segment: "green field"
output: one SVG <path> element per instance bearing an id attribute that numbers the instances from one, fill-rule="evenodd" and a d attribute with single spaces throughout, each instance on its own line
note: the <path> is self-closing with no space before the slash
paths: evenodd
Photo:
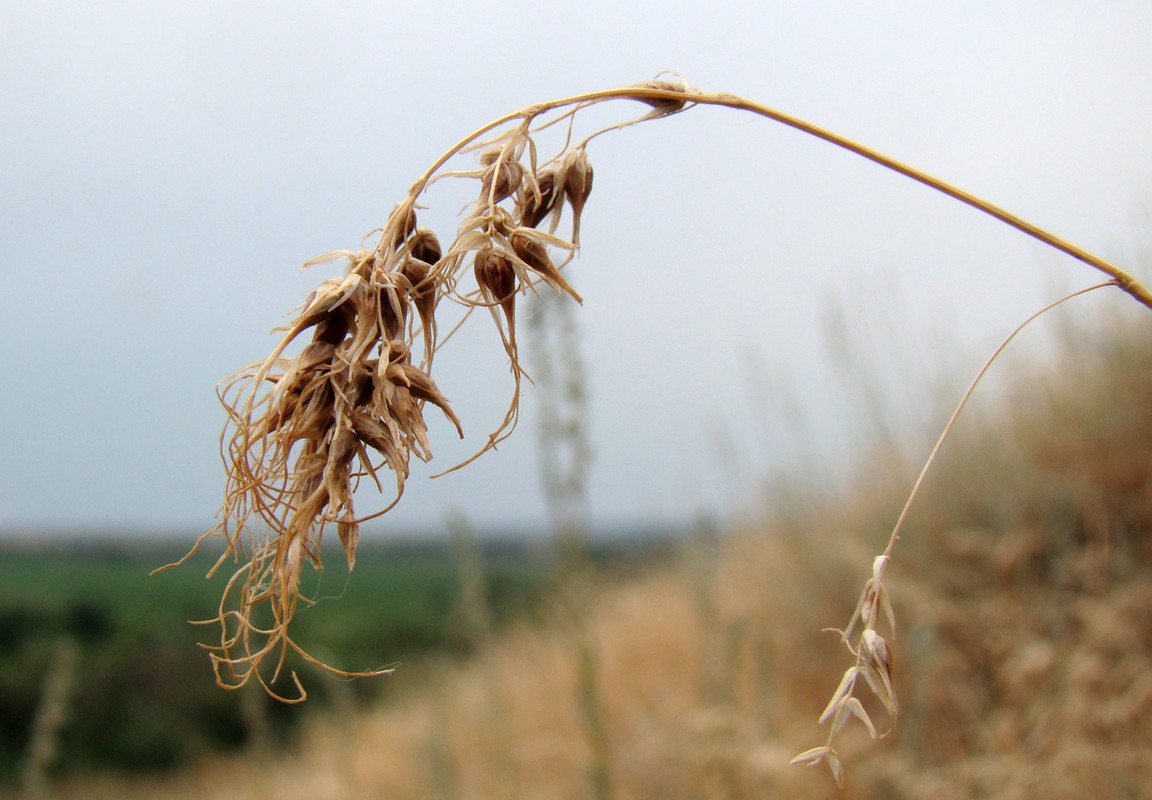
<path id="1" fill-rule="evenodd" d="M 266 719 L 274 717 L 276 736 L 290 736 L 302 716 L 324 706 L 335 695 L 365 699 L 400 690 L 419 679 L 421 663 L 466 651 L 468 643 L 461 629 L 459 566 L 450 544 L 442 543 L 362 547 L 351 579 L 339 552 L 325 559 L 326 570 L 309 575 L 307 594 L 318 602 L 299 613 L 293 635 L 314 654 L 342 668 L 361 670 L 403 661 L 401 672 L 386 678 L 346 682 L 324 675 L 302 661 L 296 664 L 312 698 L 301 706 L 276 705 L 257 693 L 221 691 L 215 685 L 207 653 L 196 642 L 212 643 L 219 635 L 215 626 L 191 626 L 187 621 L 214 617 L 225 573 L 206 581 L 215 551 L 199 555 L 181 567 L 150 575 L 151 570 L 182 555 L 181 544 L 74 542 L 39 546 L 0 545 L 0 780 L 10 781 L 17 776 L 45 683 L 62 642 L 74 643 L 78 656 L 71 677 L 67 718 L 59 739 L 58 769 L 166 769 L 219 747 L 240 744 L 251 738 L 253 707 Z M 488 606 L 496 623 L 528 612 L 547 583 L 550 570 L 545 550 L 512 544 L 486 544 L 483 549 Z"/>

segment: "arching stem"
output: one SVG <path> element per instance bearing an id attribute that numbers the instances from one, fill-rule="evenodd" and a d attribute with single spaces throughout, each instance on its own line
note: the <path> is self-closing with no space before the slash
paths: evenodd
<path id="1" fill-rule="evenodd" d="M 833 144 L 938 191 L 978 210 L 1108 275 L 1112 282 L 1152 310 L 1152 292 L 1145 285 L 1123 269 L 973 194 L 891 157 L 834 132 L 765 105 L 730 94 L 702 92 L 694 89 L 666 89 L 637 86 L 581 94 L 534 105 L 497 119 L 468 135 L 442 157 L 412 186 L 412 196 L 419 195 L 437 170 L 454 155 L 481 136 L 516 119 L 528 120 L 562 107 L 618 99 L 626 99 L 652 103 L 682 102 L 687 105 L 708 105 L 747 111 L 777 122 Z"/>
<path id="2" fill-rule="evenodd" d="M 1076 297 L 1107 286 L 1117 285 L 1116 281 L 1108 281 L 1075 291 L 1047 305 L 1030 316 L 1020 324 L 1002 341 L 985 362 L 961 398 L 935 444 L 920 472 L 894 526 L 883 556 L 890 556 L 896 544 L 911 507 L 924 481 L 926 475 L 937 456 L 943 444 L 950 434 L 960 414 L 972 396 L 976 388 L 994 362 L 1008 345 L 1028 324 L 1057 306 Z"/>

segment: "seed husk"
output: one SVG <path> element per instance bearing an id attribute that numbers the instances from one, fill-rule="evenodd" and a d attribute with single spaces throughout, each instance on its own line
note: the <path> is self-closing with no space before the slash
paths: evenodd
<path id="1" fill-rule="evenodd" d="M 352 309 L 341 305 L 317 321 L 313 335 L 312 342 L 321 342 L 335 345 L 343 341 L 350 329 L 355 315 Z"/>
<path id="2" fill-rule="evenodd" d="M 559 270 L 552 261 L 545 246 L 535 239 L 520 231 L 515 231 L 510 240 L 514 252 L 525 265 L 542 276 L 556 290 L 570 295 L 578 302 L 582 303 L 582 298 L 561 275 Z"/>
<path id="3" fill-rule="evenodd" d="M 394 208 L 386 225 L 386 229 L 395 226 L 388 243 L 389 249 L 396 249 L 417 230 L 417 219 L 414 207 L 411 203 L 399 203 Z"/>
<path id="4" fill-rule="evenodd" d="M 556 201 L 555 184 L 555 169 L 546 168 L 536 174 L 536 191 L 532 191 L 531 187 L 526 187 L 520 213 L 520 226 L 535 228 L 554 210 Z"/>
<path id="5" fill-rule="evenodd" d="M 303 349 L 297 359 L 298 368 L 302 371 L 314 369 L 322 364 L 330 362 L 335 352 L 335 346 L 331 343 L 320 341 L 313 341 Z"/>
<path id="6" fill-rule="evenodd" d="M 490 247 L 477 252 L 474 261 L 474 273 L 478 284 L 488 302 L 499 304 L 506 318 L 509 329 L 510 341 L 515 341 L 515 293 L 517 284 L 515 270 L 508 258 Z"/>
<path id="7" fill-rule="evenodd" d="M 353 569 L 355 565 L 357 547 L 360 536 L 360 526 L 351 519 L 342 519 L 337 522 L 338 528 L 338 535 L 345 554 L 349 570 Z"/>
<path id="8" fill-rule="evenodd" d="M 484 202 L 498 203 L 514 194 L 519 188 L 523 179 L 524 169 L 518 161 L 511 159 L 498 161 L 490 166 L 483 178 L 481 198 Z"/>
<path id="9" fill-rule="evenodd" d="M 593 177 L 593 171 L 585 150 L 581 149 L 573 154 L 568 165 L 564 187 L 565 196 L 573 211 L 573 244 L 579 246 L 579 230 L 583 209 L 592 189 Z"/>
<path id="10" fill-rule="evenodd" d="M 430 277 L 433 263 L 413 255 L 406 259 L 400 269 L 400 273 L 410 284 L 409 292 L 415 306 L 423 328 L 426 345 L 430 348 L 435 336 L 436 325 L 435 318 L 435 311 L 437 303 L 436 287 Z M 422 249 L 425 254 L 431 255 L 433 251 Z"/>
<path id="11" fill-rule="evenodd" d="M 454 425 L 460 437 L 464 436 L 461 423 L 453 411 L 446 397 L 440 392 L 432 378 L 413 364 L 392 362 L 388 365 L 385 371 L 385 376 L 394 384 L 406 388 L 416 399 L 432 403 L 437 406 Z"/>
<path id="12" fill-rule="evenodd" d="M 491 230 L 499 236 L 507 238 L 516 227 L 512 217 L 503 207 L 493 207 L 491 217 Z"/>
<path id="13" fill-rule="evenodd" d="M 393 284 L 385 284 L 380 287 L 378 291 L 379 312 L 387 339 L 392 340 L 399 339 L 407 320 L 408 300 Z"/>
<path id="14" fill-rule="evenodd" d="M 437 263 L 442 255 L 442 248 L 439 240 L 435 233 L 429 228 L 418 228 L 408 242 L 409 251 L 413 257 L 430 265 Z"/>

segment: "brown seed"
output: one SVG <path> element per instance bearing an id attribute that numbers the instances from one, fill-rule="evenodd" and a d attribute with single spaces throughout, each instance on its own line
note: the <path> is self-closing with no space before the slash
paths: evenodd
<path id="1" fill-rule="evenodd" d="M 545 169 L 536 174 L 536 183 L 539 194 L 532 192 L 528 186 L 525 190 L 526 194 L 520 212 L 520 226 L 536 228 L 554 209 L 556 200 L 555 191 L 555 171 L 551 169 Z"/>
<path id="2" fill-rule="evenodd" d="M 431 377 L 417 367 L 409 363 L 400 363 L 394 362 L 387 365 L 385 372 L 386 377 L 395 385 L 405 387 L 414 398 L 435 404 L 455 426 L 460 437 L 464 438 L 461 423 L 451 408 L 448 400 L 439 390 Z"/>
<path id="3" fill-rule="evenodd" d="M 350 416 L 354 432 L 364 444 L 376 450 L 385 457 L 389 464 L 394 470 L 398 465 L 402 468 L 396 470 L 406 477 L 407 471 L 403 464 L 402 446 L 400 438 L 397 434 L 365 409 L 359 409 Z"/>
<path id="4" fill-rule="evenodd" d="M 570 156 L 564 188 L 565 195 L 573 211 L 573 243 L 579 245 L 579 228 L 583 209 L 592 189 L 593 177 L 593 171 L 585 150 L 581 149 Z"/>
<path id="5" fill-rule="evenodd" d="M 430 265 L 438 262 L 442 255 L 442 249 L 438 237 L 430 228 L 418 228 L 408 242 L 409 251 L 413 257 Z"/>
<path id="6" fill-rule="evenodd" d="M 569 202 L 575 209 L 582 208 L 589 196 L 592 189 L 593 177 L 593 171 L 586 151 L 581 149 L 570 155 L 565 186 L 565 194 Z"/>
<path id="7" fill-rule="evenodd" d="M 397 286 L 390 284 L 385 284 L 380 287 L 378 291 L 380 317 L 384 328 L 384 332 L 388 339 L 399 339 L 407 320 L 408 300 L 401 292 L 397 291 Z"/>
<path id="8" fill-rule="evenodd" d="M 490 202 L 497 203 L 513 195 L 519 188 L 523 178 L 524 170 L 518 161 L 509 159 L 502 162 L 495 163 L 490 166 L 483 179 L 481 198 L 485 203 Z M 496 184 L 493 190 L 493 180 Z"/>
<path id="9" fill-rule="evenodd" d="M 410 294 L 419 307 L 422 302 L 435 301 L 435 287 L 430 277 L 432 270 L 431 263 L 412 255 L 404 261 L 399 270 L 400 275 L 404 277 L 410 287 Z"/>
<path id="10" fill-rule="evenodd" d="M 521 261 L 532 270 L 538 273 L 556 290 L 569 294 L 578 302 L 582 303 L 582 298 L 564 279 L 548 254 L 547 249 L 542 243 L 521 232 L 514 232 L 510 240 L 514 251 Z"/>
<path id="11" fill-rule="evenodd" d="M 516 226 L 511 215 L 504 208 L 498 207 L 493 207 L 491 218 L 491 228 L 497 234 L 506 238 L 511 235 Z"/>
<path id="12" fill-rule="evenodd" d="M 331 311 L 317 322 L 313 335 L 313 342 L 323 342 L 335 345 L 343 341 L 350 329 L 355 316 L 354 310 L 345 305 L 341 305 Z"/>
<path id="13" fill-rule="evenodd" d="M 331 361 L 336 349 L 332 343 L 320 341 L 313 341 L 302 350 L 297 360 L 298 366 L 301 371 L 309 370 Z"/>
<path id="14" fill-rule="evenodd" d="M 435 283 L 429 279 L 432 271 L 431 263 L 414 256 L 406 259 L 400 269 L 400 274 L 411 284 L 410 295 L 420 318 L 427 346 L 431 347 L 435 334 L 435 311 L 438 299 Z"/>
<path id="15" fill-rule="evenodd" d="M 545 246 L 538 241 L 520 232 L 515 232 L 512 236 L 510 241 L 517 256 L 530 268 L 546 276 L 555 269 Z"/>
<path id="16" fill-rule="evenodd" d="M 371 370 L 358 377 L 352 387 L 355 399 L 353 403 L 354 407 L 361 407 L 369 404 L 372 400 L 375 388 L 374 375 L 375 367 L 378 362 L 373 359 L 368 362 L 365 367 Z"/>
<path id="17" fill-rule="evenodd" d="M 477 251 L 474 261 L 474 271 L 477 282 L 488 302 L 500 304 L 508 323 L 511 339 L 514 340 L 516 275 L 515 270 L 507 257 L 490 248 Z"/>

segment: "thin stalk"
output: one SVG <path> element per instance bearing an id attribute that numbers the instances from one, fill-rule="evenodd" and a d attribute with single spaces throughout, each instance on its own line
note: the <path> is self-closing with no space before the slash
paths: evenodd
<path id="1" fill-rule="evenodd" d="M 645 87 L 628 87 L 581 94 L 531 106 L 493 121 L 465 137 L 439 160 L 412 187 L 412 196 L 420 194 L 435 172 L 454 155 L 481 136 L 516 119 L 529 120 L 561 107 L 614 99 L 673 102 L 724 107 L 751 112 L 828 142 L 923 184 L 974 208 L 1108 275 L 1115 284 L 1147 307 L 1152 308 L 1152 291 L 1132 275 L 1108 261 L 1065 240 L 980 197 L 889 156 L 834 132 L 765 105 L 730 94 L 702 92 L 694 89 L 664 89 Z"/>
<path id="2" fill-rule="evenodd" d="M 975 389 L 994 362 L 1013 339 L 1031 322 L 1061 304 L 1076 297 L 1107 286 L 1115 285 L 1115 281 L 1108 281 L 1075 291 L 1047 305 L 1030 316 L 1014 329 L 998 346 L 983 365 L 961 398 L 930 453 L 916 480 L 894 527 L 883 555 L 890 556 L 913 503 L 924 481 L 926 475 L 937 456 L 943 444 L 950 434 L 960 414 L 974 393 Z"/>

